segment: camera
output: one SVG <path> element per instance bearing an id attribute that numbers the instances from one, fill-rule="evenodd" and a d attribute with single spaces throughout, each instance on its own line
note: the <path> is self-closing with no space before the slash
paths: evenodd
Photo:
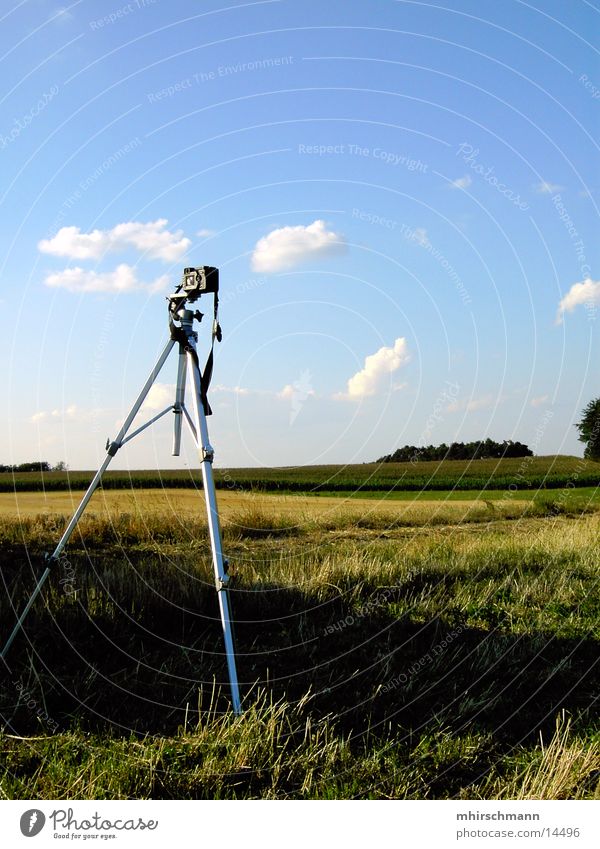
<path id="1" fill-rule="evenodd" d="M 189 302 L 194 302 L 200 295 L 208 293 L 218 293 L 219 287 L 219 272 L 218 268 L 207 266 L 202 266 L 197 268 L 192 267 L 184 268 L 181 289 Z"/>

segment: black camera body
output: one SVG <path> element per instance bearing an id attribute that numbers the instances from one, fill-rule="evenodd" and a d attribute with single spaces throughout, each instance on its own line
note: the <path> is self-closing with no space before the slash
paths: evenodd
<path id="1" fill-rule="evenodd" d="M 188 301 L 193 302 L 203 294 L 212 293 L 218 293 L 219 289 L 219 272 L 218 268 L 207 266 L 202 266 L 197 268 L 191 267 L 184 268 L 181 289 Z"/>

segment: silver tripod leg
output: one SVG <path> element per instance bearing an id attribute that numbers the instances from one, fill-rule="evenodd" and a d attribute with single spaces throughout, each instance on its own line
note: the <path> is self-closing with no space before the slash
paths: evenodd
<path id="1" fill-rule="evenodd" d="M 184 347 L 180 345 L 178 364 L 178 369 L 174 410 L 175 417 L 172 456 L 179 456 L 181 443 L 182 420 L 184 405 L 187 365 L 187 358 Z"/>
<path id="2" fill-rule="evenodd" d="M 196 426 L 194 431 L 189 422 L 191 432 L 200 452 L 203 483 L 208 520 L 209 533 L 216 586 L 221 616 L 233 711 L 237 715 L 241 714 L 241 704 L 235 657 L 235 649 L 229 593 L 229 577 L 223 552 L 212 465 L 214 452 L 210 444 L 206 419 L 202 400 L 200 371 L 194 354 L 188 349 L 188 369 L 191 373 L 193 385 L 193 413 Z M 194 344 L 191 338 L 188 343 L 190 348 Z"/>
<path id="3" fill-rule="evenodd" d="M 115 440 L 107 445 L 107 455 L 91 482 L 78 507 L 62 536 L 52 555 L 48 559 L 48 564 L 7 641 L 1 653 L 0 658 L 4 659 L 12 643 L 22 627 L 28 613 L 49 575 L 51 566 L 59 557 L 67 543 L 109 464 L 123 442 L 126 434 L 135 418 L 175 343 L 171 338 L 164 349 L 144 386 L 134 404 Z"/>

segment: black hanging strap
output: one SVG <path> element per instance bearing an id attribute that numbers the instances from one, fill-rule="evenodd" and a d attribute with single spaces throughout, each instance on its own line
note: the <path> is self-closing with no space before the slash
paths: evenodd
<path id="1" fill-rule="evenodd" d="M 211 348 L 203 371 L 201 374 L 201 396 L 206 416 L 213 414 L 208 401 L 207 395 L 212 377 L 213 367 L 213 359 L 215 338 L 219 343 L 222 338 L 222 333 L 220 325 L 218 321 L 218 305 L 219 303 L 217 291 L 214 294 L 214 315 L 211 339 Z"/>

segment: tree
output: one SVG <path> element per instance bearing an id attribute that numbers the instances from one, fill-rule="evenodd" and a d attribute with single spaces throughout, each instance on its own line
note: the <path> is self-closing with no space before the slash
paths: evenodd
<path id="1" fill-rule="evenodd" d="M 579 441 L 586 443 L 586 447 L 584 451 L 584 457 L 587 459 L 600 459 L 600 397 L 589 402 L 583 411 L 581 421 L 575 425 L 579 431 Z"/>
<path id="2" fill-rule="evenodd" d="M 379 458 L 376 462 L 399 462 L 436 461 L 445 459 L 452 460 L 470 460 L 496 458 L 534 456 L 530 448 L 519 441 L 505 440 L 501 443 L 488 438 L 483 440 L 465 443 L 461 442 L 453 442 L 449 445 L 443 443 L 437 446 L 431 445 L 417 447 L 409 445 L 399 448 L 393 453 Z"/>

